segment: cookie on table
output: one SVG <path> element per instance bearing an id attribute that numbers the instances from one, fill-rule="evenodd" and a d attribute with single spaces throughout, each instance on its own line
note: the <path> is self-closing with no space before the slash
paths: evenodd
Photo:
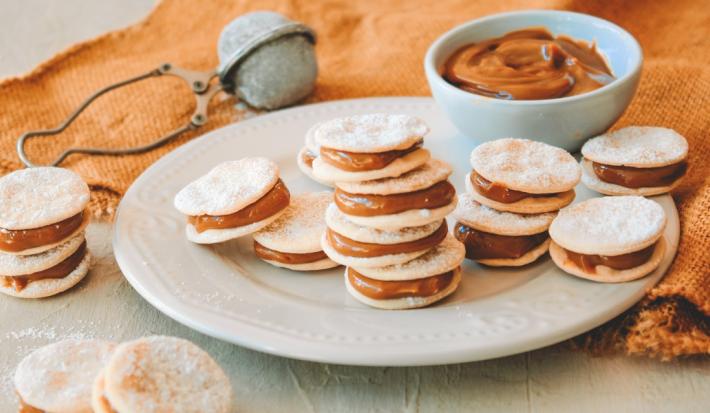
<path id="1" fill-rule="evenodd" d="M 332 203 L 328 208 L 325 215 L 327 228 L 322 237 L 322 248 L 332 260 L 346 266 L 357 267 L 380 267 L 388 265 L 401 264 L 421 256 L 444 240 L 448 232 L 446 221 L 442 219 L 420 226 L 399 228 L 390 230 L 385 230 L 362 226 L 351 221 Z"/>
<path id="2" fill-rule="evenodd" d="M 430 157 L 429 151 L 422 148 L 423 140 L 429 129 L 421 119 L 408 115 L 379 113 L 375 114 L 358 115 L 334 119 L 320 124 L 314 131 L 316 143 L 320 145 L 319 156 L 313 160 L 312 167 L 315 178 L 328 182 L 357 182 L 399 176 L 425 163 Z"/>
<path id="3" fill-rule="evenodd" d="M 440 221 L 454 209 L 457 201 L 455 188 L 447 179 L 453 171 L 448 163 L 435 159 L 431 159 L 421 166 L 398 177 L 358 182 L 337 182 L 334 197 L 335 204 L 348 220 L 360 225 L 380 229 L 393 229 L 426 225 L 430 223 Z"/>
<path id="4" fill-rule="evenodd" d="M 655 202 L 640 196 L 617 196 L 591 199 L 561 210 L 550 226 L 549 232 L 553 241 L 550 246 L 550 255 L 557 266 L 566 272 L 579 277 L 595 281 L 608 283 L 625 282 L 641 278 L 650 273 L 658 267 L 664 255 L 665 249 L 665 241 L 663 234 L 666 224 L 666 216 L 662 207 Z"/>
<path id="5" fill-rule="evenodd" d="M 357 300 L 369 306 L 382 309 L 395 310 L 418 308 L 428 306 L 445 298 L 453 293 L 459 286 L 461 279 L 461 270 L 460 265 L 465 257 L 465 247 L 452 236 L 448 235 L 443 242 L 423 255 L 404 264 L 373 268 L 350 267 L 346 268 L 344 276 L 347 291 Z"/>
<path id="6" fill-rule="evenodd" d="M 535 214 L 555 211 L 571 203 L 575 197 L 574 188 L 580 180 L 581 172 L 579 165 L 569 153 L 562 149 L 540 142 L 523 139 L 505 138 L 481 144 L 472 151 L 470 159 L 472 170 L 466 178 L 466 188 L 479 203 L 500 211 L 528 214 Z"/>
<path id="7" fill-rule="evenodd" d="M 509 212 L 496 211 L 476 201 L 472 194 L 464 194 L 459 197 L 459 201 L 456 209 L 452 215 L 457 220 L 454 230 L 454 236 L 465 245 L 467 258 L 489 266 L 522 266 L 533 262 L 546 253 L 550 243 L 548 229 L 557 212 L 552 212 L 537 214 L 517 214 Z"/>
<path id="8" fill-rule="evenodd" d="M 174 200 L 174 205 L 178 211 L 188 216 L 188 222 L 186 226 L 186 237 L 193 242 L 203 244 L 218 243 L 253 233 L 268 225 L 279 217 L 288 207 L 290 199 L 289 190 L 279 177 L 279 168 L 272 160 L 260 157 L 254 157 L 220 163 L 205 175 L 190 183 L 177 194 Z"/>
<path id="9" fill-rule="evenodd" d="M 311 179 L 323 185 L 333 187 L 333 182 L 328 180 L 319 179 L 314 176 L 313 171 L 313 161 L 319 156 L 320 150 L 320 145 L 317 144 L 315 140 L 315 131 L 321 124 L 317 123 L 308 130 L 305 137 L 305 146 L 298 152 L 296 160 L 297 160 L 297 165 L 302 172 Z"/>
<path id="10" fill-rule="evenodd" d="M 48 345 L 34 351 L 25 357 L 18 365 L 14 377 L 14 385 L 22 406 L 21 411 L 68 412 L 80 412 L 91 413 L 92 383 L 110 357 L 115 347 L 114 343 L 101 340 L 80 340 L 70 339 Z"/>
<path id="11" fill-rule="evenodd" d="M 253 234 L 255 254 L 263 260 L 275 266 L 298 271 L 313 271 L 337 267 L 339 264 L 331 260 L 322 249 L 320 239 L 326 228 L 324 218 L 325 212 L 332 199 L 332 194 L 329 190 L 321 192 L 309 193 L 294 196 L 291 200 L 291 204 L 279 218 L 263 229 Z"/>
<path id="12" fill-rule="evenodd" d="M 92 406 L 96 413 L 129 412 L 201 412 L 228 413 L 232 411 L 232 392 L 229 380 L 218 364 L 204 351 L 189 341 L 173 337 L 151 336 L 120 344 L 116 348 L 103 370 L 88 382 L 93 383 Z"/>
<path id="13" fill-rule="evenodd" d="M 592 138 L 584 144 L 581 150 L 583 157 L 581 162 L 583 170 L 582 182 L 592 190 L 608 195 L 634 195 L 651 196 L 669 192 L 680 184 L 687 170 L 688 143 L 684 137 L 671 129 L 659 127 L 650 127 L 630 126 Z"/>
<path id="14" fill-rule="evenodd" d="M 37 254 L 54 248 L 83 231 L 89 222 L 89 214 L 85 209 L 91 197 L 88 186 L 79 175 L 67 169 L 52 167 L 37 167 L 15 171 L 0 178 L 0 252 L 15 255 L 28 255 Z"/>

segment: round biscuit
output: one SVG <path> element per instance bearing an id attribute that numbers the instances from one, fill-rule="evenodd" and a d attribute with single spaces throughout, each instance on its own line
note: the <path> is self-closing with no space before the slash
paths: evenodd
<path id="1" fill-rule="evenodd" d="M 286 253 L 296 253 L 300 254 L 321 251 L 320 239 L 326 228 L 326 224 L 324 218 L 326 209 L 332 200 L 332 194 L 329 190 L 302 194 L 291 197 L 290 205 L 286 209 L 275 221 L 253 234 L 254 240 L 267 248 Z"/>
<path id="2" fill-rule="evenodd" d="M 352 267 L 358 272 L 367 277 L 384 281 L 393 281 L 410 280 L 424 278 L 444 273 L 452 270 L 458 267 L 463 261 L 465 257 L 465 246 L 452 235 L 448 234 L 444 241 L 430 250 L 425 254 L 411 261 L 401 264 L 375 268 L 357 267 Z"/>
<path id="3" fill-rule="evenodd" d="M 556 212 L 550 212 L 538 214 L 520 214 L 509 212 L 499 211 L 484 205 L 477 201 L 472 193 L 466 193 L 459 195 L 458 205 L 452 214 L 453 218 L 469 227 L 485 232 L 502 235 L 511 236 L 521 236 L 537 234 L 546 231 L 557 214 Z"/>
<path id="4" fill-rule="evenodd" d="M 318 122 L 309 128 L 305 135 L 304 143 L 306 149 L 317 155 L 320 151 L 320 145 L 316 141 L 315 136 L 315 132 L 320 126 L 323 122 Z"/>
<path id="5" fill-rule="evenodd" d="M 446 162 L 436 159 L 430 159 L 427 163 L 415 169 L 395 178 L 386 178 L 368 181 L 348 182 L 338 182 L 336 186 L 344 191 L 355 194 L 365 194 L 386 195 L 412 192 L 428 188 L 444 180 L 448 179 L 452 172 L 451 166 Z"/>
<path id="6" fill-rule="evenodd" d="M 254 157 L 221 163 L 196 180 L 190 183 L 178 192 L 174 199 L 174 205 L 177 210 L 186 215 L 192 216 L 207 215 L 226 215 L 234 213 L 255 202 L 271 190 L 279 179 L 279 168 L 273 161 L 262 157 Z"/>
<path id="7" fill-rule="evenodd" d="M 684 176 L 677 178 L 674 182 L 667 186 L 651 187 L 630 188 L 615 184 L 603 181 L 594 173 L 593 169 L 592 162 L 583 158 L 581 164 L 583 171 L 582 181 L 585 186 L 597 192 L 607 195 L 627 195 L 652 196 L 667 193 L 677 187 L 682 181 Z"/>
<path id="8" fill-rule="evenodd" d="M 299 170 L 312 180 L 322 185 L 330 187 L 334 187 L 334 184 L 332 182 L 319 179 L 314 176 L 312 167 L 304 162 L 303 157 L 304 153 L 309 150 L 304 147 L 299 152 L 297 156 L 296 161 Z"/>
<path id="9" fill-rule="evenodd" d="M 7 287 L 0 284 L 0 292 L 13 297 L 33 299 L 49 297 L 59 294 L 77 285 L 87 274 L 89 270 L 91 262 L 91 255 L 87 249 L 85 256 L 79 264 L 73 271 L 63 278 L 53 279 L 54 278 L 37 280 L 30 283 L 21 291 L 17 291 L 12 287 Z"/>
<path id="10" fill-rule="evenodd" d="M 511 203 L 503 203 L 488 198 L 478 193 L 470 182 L 469 175 L 467 175 L 465 183 L 466 189 L 473 199 L 482 204 L 488 207 L 499 211 L 516 213 L 521 214 L 539 214 L 556 211 L 568 205 L 574 201 L 576 195 L 574 190 L 571 190 L 559 193 L 554 196 L 548 196 L 540 198 L 530 197 Z"/>
<path id="11" fill-rule="evenodd" d="M 90 192 L 88 186 L 79 175 L 67 169 L 54 167 L 33 167 L 12 172 L 0 178 L 0 228 L 11 230 L 33 229 L 57 223 L 80 213 L 86 208 L 90 198 Z"/>
<path id="12" fill-rule="evenodd" d="M 267 226 L 276 220 L 284 212 L 286 208 L 271 216 L 261 221 L 254 222 L 254 223 L 238 227 L 223 229 L 209 229 L 202 232 L 198 232 L 193 225 L 188 223 L 186 226 L 186 236 L 189 241 L 201 244 L 212 244 L 219 243 L 251 234 Z"/>
<path id="13" fill-rule="evenodd" d="M 115 348 L 115 344 L 104 340 L 89 340 L 67 339 L 40 348 L 30 353 L 18 364 L 14 376 L 15 389 L 24 402 L 37 409 L 49 412 L 92 412 L 91 404 L 92 386 L 95 378 L 108 360 Z"/>
<path id="14" fill-rule="evenodd" d="M 333 261 L 329 258 L 325 258 L 320 260 L 313 262 L 298 264 L 287 264 L 272 260 L 267 260 L 261 259 L 265 262 L 277 267 L 283 268 L 295 271 L 318 271 L 326 269 L 335 268 L 341 265 Z"/>
<path id="15" fill-rule="evenodd" d="M 517 258 L 497 258 L 479 259 L 475 261 L 481 264 L 493 267 L 517 267 L 529 264 L 535 261 L 547 252 L 551 243 L 551 239 L 547 238 L 544 242 L 526 253 L 522 256 Z"/>
<path id="16" fill-rule="evenodd" d="M 450 204 L 434 209 L 417 209 L 409 210 L 394 214 L 371 216 L 357 216 L 348 214 L 341 212 L 348 220 L 358 225 L 390 231 L 393 231 L 401 228 L 423 226 L 431 223 L 440 221 L 456 208 L 457 200 L 456 195 Z"/>
<path id="17" fill-rule="evenodd" d="M 677 163 L 687 158 L 688 152 L 688 144 L 685 138 L 672 129 L 660 127 L 640 126 L 630 126 L 618 130 L 606 133 L 588 140 L 582 147 L 581 152 L 584 157 L 594 162 L 610 165 L 636 167 L 642 168 L 659 167 Z"/>
<path id="18" fill-rule="evenodd" d="M 667 221 L 663 208 L 656 202 L 639 196 L 595 197 L 561 210 L 550 226 L 549 233 L 554 242 L 566 249 L 582 254 L 593 254 L 614 256 L 636 251 L 653 244 L 661 237 Z"/>
<path id="19" fill-rule="evenodd" d="M 313 162 L 313 174 L 316 179 L 332 182 L 352 182 L 367 181 L 385 178 L 397 177 L 403 174 L 419 167 L 427 162 L 430 158 L 430 152 L 425 149 L 418 149 L 414 151 L 394 160 L 382 169 L 356 172 L 345 171 L 323 161 L 319 156 Z"/>
<path id="20" fill-rule="evenodd" d="M 394 299 L 373 299 L 362 294 L 354 289 L 348 279 L 346 267 L 345 274 L 345 282 L 347 291 L 357 300 L 364 304 L 375 308 L 387 310 L 402 310 L 420 308 L 428 306 L 442 300 L 452 294 L 458 287 L 461 281 L 461 269 L 457 267 L 454 271 L 454 278 L 449 286 L 435 295 L 426 297 L 406 297 Z"/>
<path id="21" fill-rule="evenodd" d="M 581 178 L 581 171 L 574 157 L 563 149 L 540 142 L 525 139 L 505 138 L 484 143 L 475 148 L 470 155 L 471 165 L 476 172 L 487 180 L 501 184 L 510 189 L 536 194 L 565 192 L 574 188 Z"/>
<path id="22" fill-rule="evenodd" d="M 333 119 L 320 124 L 314 131 L 317 144 L 329 148 L 345 151 L 360 153 L 376 153 L 394 150 L 401 150 L 409 148 L 423 138 L 430 130 L 423 120 L 414 116 L 399 114 L 376 113 L 374 114 L 357 115 Z"/>
<path id="23" fill-rule="evenodd" d="M 121 412 L 202 412 L 223 413 L 232 412 L 232 389 L 228 378 L 220 367 L 208 353 L 189 341 L 174 337 L 152 336 L 142 338 L 119 345 L 105 367 L 104 381 L 105 395 L 114 410 Z"/>
<path id="24" fill-rule="evenodd" d="M 60 263 L 76 252 L 84 241 L 84 233 L 82 232 L 75 235 L 64 242 L 51 249 L 38 254 L 30 255 L 17 255 L 0 252 L 0 276 L 18 276 L 30 274 L 48 269 Z"/>
<path id="25" fill-rule="evenodd" d="M 372 257 L 355 257 L 343 255 L 335 250 L 328 241 L 324 234 L 321 239 L 322 249 L 330 259 L 342 265 L 347 266 L 361 268 L 367 268 L 382 267 L 390 265 L 403 264 L 425 254 L 430 248 L 419 251 L 395 254 L 390 254 Z"/>
<path id="26" fill-rule="evenodd" d="M 553 241 L 550 246 L 550 255 L 553 261 L 559 268 L 568 273 L 575 276 L 593 281 L 607 283 L 616 283 L 627 282 L 642 278 L 655 270 L 660 264 L 664 256 L 666 247 L 665 238 L 661 237 L 651 256 L 648 261 L 639 266 L 623 270 L 614 269 L 603 265 L 595 267 L 596 274 L 588 273 L 566 258 L 566 254 L 562 248 Z"/>

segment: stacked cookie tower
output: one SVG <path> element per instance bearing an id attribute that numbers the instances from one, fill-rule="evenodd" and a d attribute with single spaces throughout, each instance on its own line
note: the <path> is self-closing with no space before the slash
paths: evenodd
<path id="1" fill-rule="evenodd" d="M 327 228 L 322 238 L 322 249 L 333 261 L 346 266 L 345 281 L 347 289 L 356 299 L 371 306 L 388 309 L 402 309 L 426 306 L 451 294 L 460 283 L 460 265 L 464 255 L 464 247 L 449 235 L 445 216 L 453 210 L 457 200 L 454 187 L 447 180 L 452 171 L 447 163 L 430 158 L 430 152 L 423 148 L 423 140 L 428 128 L 421 119 L 406 115 L 371 114 L 334 119 L 318 125 L 311 132 L 320 153 L 312 161 L 312 174 L 317 180 L 335 183 L 334 202 L 328 207 L 325 217 Z"/>
<path id="2" fill-rule="evenodd" d="M 80 282 L 89 271 L 90 255 L 86 247 L 84 230 L 89 221 L 89 214 L 85 210 L 90 198 L 88 186 L 78 175 L 66 169 L 50 167 L 40 167 L 16 171 L 0 178 L 0 293 L 23 298 L 40 298 L 59 294 Z"/>
<path id="3" fill-rule="evenodd" d="M 564 150 L 544 143 L 521 139 L 506 138 L 481 144 L 472 151 L 470 161 L 473 169 L 466 179 L 467 194 L 461 196 L 454 215 L 457 220 L 454 232 L 457 239 L 465 244 L 467 258 L 492 266 L 522 266 L 534 261 L 547 252 L 550 244 L 548 229 L 559 210 L 572 202 L 575 196 L 574 188 L 580 179 L 581 170 L 574 158 Z"/>

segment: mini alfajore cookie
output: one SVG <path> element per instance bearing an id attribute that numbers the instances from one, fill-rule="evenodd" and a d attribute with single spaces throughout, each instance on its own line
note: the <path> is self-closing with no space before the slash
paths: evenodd
<path id="1" fill-rule="evenodd" d="M 124 343 L 118 346 L 104 368 L 93 380 L 92 405 L 95 413 L 129 413 L 170 412 L 193 413 L 203 412 L 222 413 L 230 413 L 232 408 L 232 392 L 229 380 L 218 364 L 204 351 L 189 341 L 173 337 L 151 336 Z"/>
<path id="2" fill-rule="evenodd" d="M 556 215 L 555 211 L 539 214 L 519 214 L 498 211 L 481 204 L 475 200 L 472 194 L 464 194 L 459 197 L 457 208 L 452 215 L 457 221 L 454 230 L 454 236 L 466 246 L 466 257 L 488 266 L 522 266 L 533 262 L 546 253 L 550 244 L 550 240 L 547 230 Z"/>
<path id="3" fill-rule="evenodd" d="M 326 228 L 324 218 L 325 212 L 332 199 L 332 193 L 328 191 L 308 193 L 295 196 L 291 199 L 291 203 L 284 213 L 275 221 L 261 230 L 253 234 L 255 254 L 264 261 L 276 266 L 298 271 L 313 271 L 336 267 L 340 264 L 333 261 L 323 252 L 320 242 L 321 237 Z"/>
<path id="4" fill-rule="evenodd" d="M 316 179 L 328 182 L 357 182 L 399 176 L 425 163 L 430 157 L 429 151 L 422 148 L 424 136 L 429 130 L 427 126 L 421 119 L 408 115 L 379 113 L 338 118 L 320 124 L 315 130 L 315 141 L 320 146 L 319 156 L 312 161 L 313 173 Z"/>
<path id="5" fill-rule="evenodd" d="M 658 267 L 664 255 L 665 245 L 663 234 L 666 224 L 666 216 L 662 207 L 655 202 L 640 196 L 617 196 L 591 199 L 561 210 L 550 226 L 549 232 L 553 241 L 550 246 L 550 254 L 556 265 L 566 272 L 579 277 L 595 281 L 612 283 L 629 281 L 644 277 Z"/>
<path id="6" fill-rule="evenodd" d="M 452 236 L 448 235 L 443 242 L 420 257 L 403 264 L 375 268 L 353 267 L 346 268 L 344 276 L 347 290 L 354 298 L 365 304 L 376 308 L 393 310 L 418 308 L 430 305 L 447 297 L 457 289 L 461 279 L 461 270 L 460 265 L 465 257 L 465 247 Z"/>
<path id="7" fill-rule="evenodd" d="M 359 182 L 337 182 L 334 197 L 335 204 L 348 220 L 359 225 L 385 230 L 426 225 L 430 223 L 440 221 L 454 209 L 457 201 L 455 187 L 447 180 L 452 171 L 450 165 L 443 161 L 432 159 L 420 167 L 398 177 Z"/>
<path id="8" fill-rule="evenodd" d="M 606 195 L 637 195 L 650 196 L 669 192 L 679 184 L 687 172 L 688 143 L 685 138 L 671 129 L 659 127 L 649 127 L 631 126 L 598 136 L 587 141 L 581 150 L 583 157 L 581 162 L 583 170 L 582 182 L 591 189 Z"/>
<path id="9" fill-rule="evenodd" d="M 34 351 L 25 357 L 18 365 L 14 377 L 14 387 L 20 399 L 20 412 L 64 412 L 89 413 L 93 411 L 91 406 L 92 386 L 95 378 L 108 360 L 115 347 L 114 343 L 101 340 L 80 340 L 70 339 L 48 345 Z"/>
<path id="10" fill-rule="evenodd" d="M 479 203 L 500 211 L 528 214 L 534 214 L 555 211 L 571 203 L 575 196 L 574 188 L 580 180 L 581 171 L 575 159 L 565 150 L 540 142 L 523 139 L 505 138 L 481 144 L 472 151 L 470 159 L 473 170 L 466 178 L 466 188 Z"/>
<path id="11" fill-rule="evenodd" d="M 210 172 L 189 184 L 176 195 L 174 203 L 177 210 L 188 216 L 186 231 L 187 238 L 195 243 L 206 244 L 218 243 L 250 234 L 268 225 L 279 217 L 288 207 L 290 200 L 289 190 L 279 177 L 279 168 L 273 161 L 259 156 L 221 163 L 213 168 Z"/>
<path id="12" fill-rule="evenodd" d="M 317 144 L 315 140 L 315 131 L 321 124 L 317 123 L 308 130 L 305 137 L 305 146 L 298 152 L 296 160 L 297 161 L 297 165 L 302 172 L 311 179 L 323 185 L 333 187 L 333 183 L 328 180 L 324 180 L 316 178 L 313 173 L 313 161 L 319 156 L 320 150 L 320 145 Z"/>
<path id="13" fill-rule="evenodd" d="M 85 210 L 90 198 L 89 188 L 79 175 L 67 169 L 52 167 L 37 167 L 15 171 L 0 178 L 0 252 L 15 255 L 29 255 L 36 254 L 49 250 L 82 232 L 89 222 L 89 213 Z"/>

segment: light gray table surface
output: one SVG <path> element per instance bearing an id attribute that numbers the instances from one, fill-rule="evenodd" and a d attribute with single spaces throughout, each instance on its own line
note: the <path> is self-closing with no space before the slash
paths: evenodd
<path id="1" fill-rule="evenodd" d="M 648 412 L 710 411 L 710 362 L 704 358 L 664 363 L 652 360 L 619 356 L 593 357 L 559 345 L 523 354 L 490 361 L 444 366 L 409 368 L 370 368 L 339 366 L 292 360 L 255 352 L 202 335 L 169 319 L 145 302 L 124 279 L 112 255 L 110 224 L 94 222 L 88 229 L 88 240 L 95 262 L 89 276 L 76 289 L 54 298 L 32 302 L 0 296 L 0 413 L 17 411 L 12 382 L 14 367 L 26 353 L 39 346 L 69 337 L 105 338 L 119 341 L 152 334 L 176 335 L 194 341 L 216 358 L 231 378 L 236 408 L 240 412 L 314 411 L 335 412 L 388 411 L 482 411 L 501 412 L 566 411 L 587 412 L 610 411 Z M 43 60 L 73 43 L 137 21 L 152 8 L 152 0 L 0 0 L 0 78 L 26 72 Z"/>

